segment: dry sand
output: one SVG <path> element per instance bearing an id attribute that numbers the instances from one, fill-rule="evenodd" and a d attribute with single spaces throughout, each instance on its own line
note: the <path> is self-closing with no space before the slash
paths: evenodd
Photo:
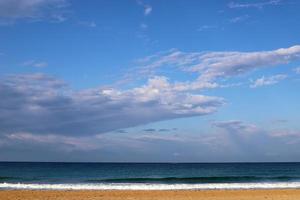
<path id="1" fill-rule="evenodd" d="M 300 190 L 229 190 L 225 191 L 219 190 L 195 191 L 28 191 L 16 190 L 10 191 L 6 190 L 4 191 L 0 191 L 0 200 L 69 200 L 102 200 L 100 199 L 109 200 L 148 200 L 152 199 L 159 200 L 177 200 L 181 199 L 192 200 L 197 200 L 201 199 L 206 200 L 300 200 Z"/>

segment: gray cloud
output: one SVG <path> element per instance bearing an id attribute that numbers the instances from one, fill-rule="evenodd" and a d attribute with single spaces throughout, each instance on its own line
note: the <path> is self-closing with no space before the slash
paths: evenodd
<path id="1" fill-rule="evenodd" d="M 143 129 L 143 131 L 148 132 L 155 132 L 156 130 L 157 129 L 150 128 L 148 129 Z"/>
<path id="2" fill-rule="evenodd" d="M 112 89 L 95 88 L 78 91 L 73 91 L 61 80 L 41 74 L 29 74 L 25 75 L 14 75 L 3 77 L 0 81 L 0 134 L 24 132 L 35 134 L 87 135 L 97 134 L 126 128 L 158 121 L 184 117 L 204 115 L 212 113 L 216 111 L 218 107 L 224 103 L 222 98 L 205 96 L 197 94 L 184 93 L 171 91 L 165 82 L 158 78 L 149 80 L 149 83 L 141 87 L 123 91 Z"/>
<path id="3" fill-rule="evenodd" d="M 98 135 L 72 136 L 49 134 L 35 134 L 23 132 L 0 135 L 0 158 L 3 160 L 26 160 L 49 161 L 92 161 L 147 162 L 151 161 L 156 162 L 217 162 L 252 161 L 286 161 L 297 160 L 299 157 L 299 151 L 300 135 L 298 130 L 278 129 L 265 130 L 253 124 L 238 120 L 231 120 L 227 121 L 214 122 L 217 131 L 211 130 L 206 133 L 201 131 L 196 134 L 192 134 L 185 132 L 178 133 L 160 134 L 140 131 L 120 134 L 113 132 Z M 256 127 L 254 132 L 252 127 Z M 160 151 L 163 147 L 164 151 Z"/>
<path id="4" fill-rule="evenodd" d="M 66 0 L 0 0 L 0 16 L 1 24 L 9 24 L 13 23 L 17 20 L 25 19 L 32 21 L 38 21 L 48 19 L 52 21 L 59 22 L 66 20 L 64 8 L 68 5 Z"/>
<path id="5" fill-rule="evenodd" d="M 143 129 L 143 131 L 148 132 L 168 132 L 178 130 L 175 128 L 171 129 L 163 128 L 159 129 L 149 128 L 147 129 Z"/>
<path id="6" fill-rule="evenodd" d="M 233 133 L 231 132 L 235 132 L 249 133 L 255 133 L 259 130 L 256 125 L 251 124 L 243 122 L 244 121 L 236 120 L 232 120 L 228 121 L 223 121 L 213 122 L 212 125 L 216 127 L 221 128 L 227 131 Z"/>
<path id="7" fill-rule="evenodd" d="M 268 131 L 264 130 L 256 125 L 251 123 L 246 122 L 239 120 L 230 120 L 228 121 L 223 121 L 213 122 L 213 126 L 218 128 L 221 133 L 225 135 L 228 139 L 229 145 L 231 149 L 236 155 L 238 158 L 239 156 L 242 161 L 244 156 L 248 157 L 248 159 L 253 160 L 258 159 L 262 157 L 266 157 L 266 153 L 270 151 L 270 147 L 274 153 L 273 149 L 276 147 L 277 140 L 272 138 L 268 133 Z"/>
<path id="8" fill-rule="evenodd" d="M 129 133 L 125 130 L 121 130 L 123 129 L 119 130 L 115 130 L 114 132 L 119 133 Z"/>
<path id="9" fill-rule="evenodd" d="M 162 128 L 157 131 L 162 132 L 170 132 L 168 131 L 177 130 L 175 128 L 171 129 Z"/>
<path id="10" fill-rule="evenodd" d="M 274 120 L 269 121 L 272 123 L 279 124 L 287 123 L 289 121 L 285 119 L 276 119 Z"/>
<path id="11" fill-rule="evenodd" d="M 249 136 L 260 135 L 266 137 L 271 140 L 273 138 L 279 138 L 288 139 L 289 143 L 293 140 L 297 139 L 297 143 L 298 142 L 300 141 L 300 131 L 296 129 L 289 129 L 281 127 L 282 126 L 278 127 L 275 126 L 270 129 L 265 129 L 254 124 L 249 123 L 239 120 L 231 120 L 227 121 L 218 121 L 212 122 L 213 126 L 221 129 L 224 130 L 232 135 L 238 136 L 237 135 L 243 136 L 241 135 Z M 272 123 L 276 125 L 284 123 L 287 123 L 287 120 L 273 120 Z"/>

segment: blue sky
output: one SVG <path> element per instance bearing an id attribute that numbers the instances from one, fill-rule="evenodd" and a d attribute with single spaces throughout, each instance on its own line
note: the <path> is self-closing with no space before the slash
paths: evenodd
<path id="1" fill-rule="evenodd" d="M 56 161 L 173 162 L 221 162 L 244 161 L 300 161 L 299 145 L 300 141 L 299 110 L 300 90 L 300 2 L 293 0 L 267 0 L 163 1 L 129 0 L 125 1 L 37 0 L 0 0 L 0 143 L 0 160 Z"/>

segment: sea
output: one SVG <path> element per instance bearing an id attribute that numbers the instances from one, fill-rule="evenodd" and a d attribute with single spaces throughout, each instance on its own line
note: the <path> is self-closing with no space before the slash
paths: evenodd
<path id="1" fill-rule="evenodd" d="M 196 190 L 237 189 L 275 189 L 300 188 L 300 163 L 89 163 L 35 162 L 0 162 L 0 190 L 12 190 L 16 189 L 35 190 L 134 190 Z"/>

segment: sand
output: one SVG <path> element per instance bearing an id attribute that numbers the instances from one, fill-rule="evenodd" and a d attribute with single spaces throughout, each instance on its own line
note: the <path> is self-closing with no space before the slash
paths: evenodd
<path id="1" fill-rule="evenodd" d="M 183 199 L 190 200 L 202 200 L 200 199 L 207 200 L 300 200 L 300 190 L 229 190 L 225 191 L 219 190 L 195 191 L 39 191 L 5 190 L 0 192 L 0 200 L 57 200 L 100 200 L 148 200 L 152 199 L 159 200 L 179 200 Z"/>

